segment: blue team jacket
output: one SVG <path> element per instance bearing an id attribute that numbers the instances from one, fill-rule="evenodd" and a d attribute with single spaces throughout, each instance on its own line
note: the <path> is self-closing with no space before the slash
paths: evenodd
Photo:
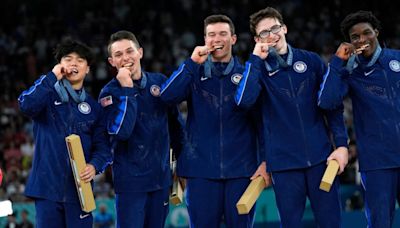
<path id="1" fill-rule="evenodd" d="M 112 137 L 112 144 L 114 153 L 113 172 L 114 186 L 116 193 L 137 192 L 147 192 L 169 187 L 171 183 L 170 156 L 170 137 L 171 139 L 171 146 L 174 153 L 179 154 L 184 140 L 183 127 L 180 121 L 180 116 L 176 106 L 169 106 L 162 102 L 159 96 L 160 92 L 160 85 L 166 80 L 166 76 L 156 73 L 144 72 L 141 81 L 132 88 L 123 88 L 115 78 L 110 81 L 101 91 L 99 99 L 105 110 L 107 117 L 108 132 Z"/>
<path id="2" fill-rule="evenodd" d="M 66 146 L 65 137 L 71 134 L 76 134 L 80 136 L 84 152 L 85 160 L 94 166 L 97 172 L 102 172 L 112 160 L 111 152 L 104 119 L 103 111 L 100 105 L 93 98 L 88 95 L 85 101 L 90 107 L 88 111 L 86 108 L 83 114 L 78 108 L 78 106 L 70 97 L 70 102 L 62 104 L 54 86 L 57 80 L 55 75 L 50 71 L 47 75 L 43 75 L 36 81 L 32 87 L 22 93 L 18 100 L 22 113 L 33 119 L 33 128 L 35 140 L 35 149 L 33 163 L 30 176 L 26 185 L 25 194 L 30 197 L 42 198 L 60 202 L 79 202 L 69 158 L 68 151 Z"/>
<path id="3" fill-rule="evenodd" d="M 188 113 L 186 125 L 187 135 L 187 143 L 183 151 L 178 160 L 177 171 L 179 176 L 218 179 L 245 177 L 251 176 L 257 167 L 257 160 L 258 152 L 256 127 L 250 111 L 236 106 L 234 99 L 237 84 L 242 76 L 243 67 L 235 58 L 233 69 L 226 75 L 217 75 L 213 70 L 211 77 L 206 77 L 204 71 L 204 64 L 200 65 L 189 59 L 182 64 L 162 86 L 161 98 L 165 101 L 171 103 L 179 103 L 183 101 L 187 101 Z"/>
<path id="4" fill-rule="evenodd" d="M 335 55 L 330 62 L 330 73 L 325 79 L 321 87 L 321 91 L 319 99 L 319 105 L 323 108 L 331 109 L 342 104 L 342 99 L 348 94 L 352 100 L 355 132 L 357 137 L 357 149 L 359 157 L 360 169 L 362 171 L 400 167 L 400 51 L 389 49 L 383 49 L 377 61 L 370 67 L 360 64 L 355 68 L 351 75 L 344 67 L 344 61 Z"/>
<path id="5" fill-rule="evenodd" d="M 332 151 L 332 144 L 329 138 L 329 129 L 333 134 L 333 138 L 336 146 L 347 146 L 347 135 L 344 124 L 342 107 L 333 111 L 325 112 L 317 106 L 317 94 L 324 75 L 327 69 L 320 57 L 314 53 L 299 49 L 291 48 L 292 53 L 291 62 L 287 68 L 280 68 L 276 70 L 268 71 L 264 60 L 255 55 L 251 55 L 246 65 L 243 77 L 239 85 L 235 99 L 239 106 L 246 107 L 254 105 L 257 98 L 261 97 L 261 102 L 263 117 L 263 124 L 267 165 L 269 171 L 279 171 L 313 166 L 325 160 Z M 329 127 L 325 124 L 325 116 Z M 265 60 L 269 61 L 270 56 Z"/>

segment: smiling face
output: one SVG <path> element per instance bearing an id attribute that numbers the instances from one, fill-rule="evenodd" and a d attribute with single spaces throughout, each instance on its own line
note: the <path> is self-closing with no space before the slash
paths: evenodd
<path id="1" fill-rule="evenodd" d="M 361 54 L 365 57 L 370 57 L 375 51 L 378 45 L 378 37 L 379 33 L 377 29 L 373 29 L 373 27 L 368 23 L 362 22 L 364 23 L 358 23 L 352 26 L 349 30 L 349 36 L 350 42 L 354 45 L 355 49 L 357 49 L 361 47 L 361 46 L 368 45 L 368 48 L 367 46 Z"/>
<path id="2" fill-rule="evenodd" d="M 208 24 L 205 30 L 205 38 L 204 36 L 206 46 L 207 46 L 215 50 L 211 54 L 213 61 L 218 62 L 229 62 L 232 56 L 232 47 L 236 42 L 237 38 L 236 35 L 231 33 L 230 27 L 228 23 L 218 22 L 219 23 Z"/>
<path id="3" fill-rule="evenodd" d="M 279 22 L 279 20 L 275 18 L 270 17 L 260 20 L 259 22 L 256 26 L 256 34 L 257 34 L 254 38 L 254 40 L 258 43 L 273 43 L 271 46 L 275 48 L 279 54 L 285 54 L 287 49 L 287 44 L 285 34 L 286 36 L 287 31 L 287 27 Z M 263 38 L 259 36 L 261 35 L 259 34 L 267 33 L 265 32 L 269 32 L 269 35 Z"/>
<path id="4" fill-rule="evenodd" d="M 132 75 L 137 76 L 141 74 L 141 65 L 140 61 L 143 55 L 143 49 L 136 46 L 132 40 L 124 39 L 113 42 L 110 47 L 110 52 L 111 56 L 108 59 L 109 63 L 118 70 L 123 67 L 128 67 L 132 73 Z"/>
<path id="5" fill-rule="evenodd" d="M 86 59 L 80 56 L 75 52 L 72 52 L 62 57 L 60 61 L 60 64 L 71 72 L 70 74 L 66 74 L 65 76 L 67 80 L 71 83 L 72 86 L 77 85 L 77 88 L 80 88 L 82 86 L 84 79 L 90 68 Z"/>

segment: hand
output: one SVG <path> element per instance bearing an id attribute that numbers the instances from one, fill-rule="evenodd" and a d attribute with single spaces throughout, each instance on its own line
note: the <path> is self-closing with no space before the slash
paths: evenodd
<path id="1" fill-rule="evenodd" d="M 178 177 L 178 179 L 181 185 L 183 191 L 184 189 L 185 191 L 186 185 L 186 179 L 184 178 Z"/>
<path id="2" fill-rule="evenodd" d="M 210 47 L 204 46 L 197 46 L 194 50 L 191 56 L 191 58 L 195 63 L 200 64 L 204 63 L 207 59 L 209 54 L 214 51 L 214 49 Z"/>
<path id="3" fill-rule="evenodd" d="M 67 71 L 69 70 L 67 69 L 63 66 L 60 64 L 58 64 L 53 67 L 52 71 L 55 75 L 57 79 L 57 80 L 61 80 L 64 76 L 65 74 L 72 73 Z"/>
<path id="4" fill-rule="evenodd" d="M 80 174 L 80 179 L 85 182 L 86 182 L 86 183 L 91 181 L 94 177 L 96 173 L 95 167 L 92 164 L 88 163 L 87 163 L 85 168 L 84 169 Z"/>
<path id="5" fill-rule="evenodd" d="M 265 161 L 261 163 L 258 168 L 250 179 L 253 180 L 259 176 L 262 176 L 266 184 L 266 186 L 265 188 L 269 187 L 271 184 L 272 183 L 270 174 L 266 172 L 266 163 Z"/>
<path id="6" fill-rule="evenodd" d="M 342 59 L 342 60 L 347 61 L 354 52 L 355 51 L 355 47 L 352 44 L 344 42 L 342 43 L 341 43 L 337 50 L 335 55 Z"/>
<path id="7" fill-rule="evenodd" d="M 271 43 L 263 43 L 259 42 L 257 43 L 256 44 L 254 48 L 253 53 L 255 55 L 256 55 L 262 59 L 266 59 L 269 53 L 268 54 L 269 46 L 271 46 Z"/>
<path id="8" fill-rule="evenodd" d="M 327 159 L 327 161 L 334 160 L 336 160 L 339 164 L 339 170 L 338 174 L 340 175 L 344 170 L 348 162 L 348 150 L 347 148 L 342 146 L 343 147 L 338 147 L 337 149 L 333 151 Z"/>
<path id="9" fill-rule="evenodd" d="M 132 74 L 129 68 L 127 67 L 121 67 L 118 71 L 116 78 L 122 87 L 128 87 L 132 88 L 133 86 L 133 81 L 131 77 L 131 73 Z"/>

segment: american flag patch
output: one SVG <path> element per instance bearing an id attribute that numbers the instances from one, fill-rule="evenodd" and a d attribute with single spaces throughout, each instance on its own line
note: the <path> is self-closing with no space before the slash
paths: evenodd
<path id="1" fill-rule="evenodd" d="M 109 96 L 107 96 L 103 98 L 100 99 L 100 104 L 101 102 L 102 107 L 105 107 L 109 105 L 113 104 L 112 97 L 110 94 Z"/>

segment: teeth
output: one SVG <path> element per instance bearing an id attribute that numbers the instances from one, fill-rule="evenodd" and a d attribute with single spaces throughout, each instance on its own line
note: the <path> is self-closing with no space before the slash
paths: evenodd
<path id="1" fill-rule="evenodd" d="M 224 47 L 221 45 L 217 46 L 214 46 L 215 50 L 220 50 Z"/>
<path id="2" fill-rule="evenodd" d="M 133 66 L 133 63 L 128 63 L 124 65 L 122 66 L 124 67 L 129 67 Z"/>
<path id="3" fill-rule="evenodd" d="M 73 69 L 72 72 L 73 73 L 78 73 L 78 70 L 77 69 Z"/>
<path id="4" fill-rule="evenodd" d="M 354 51 L 356 52 L 360 52 L 364 50 L 370 46 L 369 44 L 366 44 L 359 47 L 359 48 Z"/>

